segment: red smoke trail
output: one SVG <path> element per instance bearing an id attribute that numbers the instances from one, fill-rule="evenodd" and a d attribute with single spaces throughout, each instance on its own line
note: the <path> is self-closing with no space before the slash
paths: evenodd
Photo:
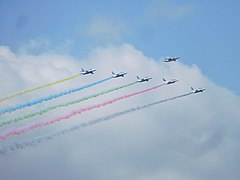
<path id="1" fill-rule="evenodd" d="M 57 117 L 53 119 L 45 121 L 36 122 L 19 128 L 6 130 L 6 131 L 0 134 L 0 138 L 3 139 L 13 135 L 19 135 L 24 133 L 28 131 L 39 127 L 46 126 L 47 126 L 56 122 L 71 118 L 72 117 L 83 112 L 88 111 L 93 109 L 98 108 L 111 104 L 120 100 L 124 99 L 143 93 L 159 88 L 164 85 L 166 83 L 149 88 L 139 91 L 125 95 L 118 97 L 108 101 L 106 101 L 102 103 L 96 104 L 86 107 L 73 111 L 65 115 Z"/>

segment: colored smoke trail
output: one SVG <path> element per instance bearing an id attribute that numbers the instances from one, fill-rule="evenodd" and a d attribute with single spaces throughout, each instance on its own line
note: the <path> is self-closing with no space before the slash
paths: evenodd
<path id="1" fill-rule="evenodd" d="M 22 120 L 33 117 L 37 115 L 41 115 L 48 112 L 48 111 L 63 107 L 64 107 L 78 103 L 89 99 L 97 97 L 101 95 L 103 95 L 109 93 L 113 91 L 120 90 L 120 89 L 128 87 L 137 83 L 138 82 L 132 82 L 134 83 L 125 84 L 127 85 L 120 86 L 106 90 L 102 91 L 102 92 L 87 96 L 71 101 L 65 103 L 59 104 L 52 106 L 50 106 L 46 108 L 36 111 L 26 114 L 25 115 L 10 119 L 11 120 L 5 120 L 7 121 L 0 122 L 0 127 L 1 127 L 8 124 L 15 123 Z"/>
<path id="2" fill-rule="evenodd" d="M 82 122 L 76 125 L 69 128 L 66 128 L 62 130 L 46 135 L 40 136 L 26 140 L 19 142 L 14 143 L 8 147 L 0 148 L 0 153 L 4 154 L 5 153 L 10 150 L 12 151 L 18 149 L 23 149 L 29 146 L 33 146 L 40 143 L 47 141 L 59 136 L 66 134 L 70 132 L 75 131 L 81 128 L 86 127 L 100 123 L 106 121 L 110 120 L 123 115 L 141 110 L 166 102 L 171 101 L 176 99 L 185 97 L 190 95 L 194 93 L 191 92 L 189 93 L 188 93 L 169 98 L 151 103 L 135 107 L 122 111 L 111 114 L 103 117 L 88 121 L 84 122 Z"/>
<path id="3" fill-rule="evenodd" d="M 124 99 L 140 94 L 156 89 L 162 87 L 166 83 L 162 84 L 149 88 L 139 91 L 125 95 L 109 100 L 102 103 L 96 104 L 82 108 L 79 109 L 71 112 L 62 116 L 57 117 L 53 119 L 45 121 L 41 121 L 33 123 L 30 124 L 20 128 L 13 129 L 9 129 L 4 132 L 0 134 L 0 138 L 3 139 L 13 135 L 19 135 L 24 133 L 30 130 L 32 130 L 36 128 L 49 125 L 63 120 L 68 119 L 77 115 L 83 112 L 98 108 L 108 105 L 109 105 L 120 100 Z"/>
<path id="4" fill-rule="evenodd" d="M 53 94 L 40 98 L 36 99 L 26 103 L 16 105 L 16 106 L 9 107 L 1 109 L 0 110 L 0 114 L 1 114 L 14 111 L 20 109 L 40 103 L 44 101 L 46 101 L 63 96 L 69 94 L 79 91 L 83 89 L 88 88 L 95 85 L 102 83 L 108 80 L 112 79 L 112 77 L 109 77 L 102 80 L 97 81 L 93 83 L 90 83 L 90 84 L 75 88 L 65 91 L 60 92 L 55 94 Z"/>
<path id="5" fill-rule="evenodd" d="M 34 91 L 42 88 L 54 85 L 60 83 L 76 78 L 82 75 L 80 74 L 76 74 L 78 75 L 70 76 L 70 77 L 59 80 L 49 83 L 43 84 L 39 86 L 29 89 L 28 89 L 14 93 L 14 94 L 4 97 L 0 98 L 0 102 L 11 99 L 18 96 Z"/>

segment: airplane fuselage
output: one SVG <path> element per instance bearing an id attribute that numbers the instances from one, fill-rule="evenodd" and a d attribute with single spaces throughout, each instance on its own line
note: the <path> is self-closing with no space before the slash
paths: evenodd
<path id="1" fill-rule="evenodd" d="M 165 62 L 170 62 L 175 61 L 181 57 L 165 57 L 164 63 Z"/>
<path id="2" fill-rule="evenodd" d="M 124 75 L 128 74 L 125 72 L 121 72 L 117 74 L 113 74 L 112 78 L 113 76 L 113 78 L 124 77 Z"/>
<path id="3" fill-rule="evenodd" d="M 176 61 L 176 59 L 168 59 L 163 62 L 169 62 Z"/>
<path id="4" fill-rule="evenodd" d="M 93 73 L 97 70 L 95 69 L 90 69 L 88 70 L 82 70 L 80 73 L 84 75 L 89 74 L 95 74 Z"/>
<path id="5" fill-rule="evenodd" d="M 199 93 L 204 91 L 206 89 L 202 88 L 200 88 L 195 90 L 194 89 L 193 93 Z"/>
<path id="6" fill-rule="evenodd" d="M 204 91 L 205 89 L 206 88 L 202 88 L 194 89 L 191 87 L 193 93 L 199 93 Z"/>
<path id="7" fill-rule="evenodd" d="M 166 83 L 168 84 L 172 84 L 178 82 L 178 80 L 171 80 Z"/>
<path id="8" fill-rule="evenodd" d="M 180 80 L 174 79 L 170 79 L 172 80 L 166 81 L 163 77 L 163 81 L 167 84 L 172 84 L 178 82 Z"/>
<path id="9" fill-rule="evenodd" d="M 147 81 L 147 82 L 151 79 L 153 78 L 150 77 L 144 77 L 146 78 L 138 79 L 137 82 L 143 82 Z"/>

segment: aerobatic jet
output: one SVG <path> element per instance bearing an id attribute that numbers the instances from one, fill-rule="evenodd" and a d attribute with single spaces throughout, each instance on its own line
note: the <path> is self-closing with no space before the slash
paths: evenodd
<path id="1" fill-rule="evenodd" d="M 90 74 L 94 74 L 94 71 L 96 71 L 96 69 L 92 69 L 84 70 L 82 67 L 80 73 L 83 75 Z"/>
<path id="2" fill-rule="evenodd" d="M 127 72 L 124 72 L 114 73 L 114 71 L 112 71 L 112 76 L 113 78 L 124 77 L 125 74 L 126 76 Z"/>
<path id="3" fill-rule="evenodd" d="M 172 84 L 178 82 L 180 80 L 174 79 L 169 80 L 167 81 L 164 77 L 163 80 L 166 84 Z"/>
<path id="4" fill-rule="evenodd" d="M 142 82 L 149 81 L 149 80 L 153 78 L 151 77 L 138 78 L 140 77 L 138 76 L 137 76 L 137 82 Z"/>
<path id="5" fill-rule="evenodd" d="M 175 61 L 181 57 L 173 56 L 171 57 L 164 57 L 164 62 L 170 62 Z"/>
<path id="6" fill-rule="evenodd" d="M 191 87 L 191 88 L 192 92 L 195 93 L 199 93 L 204 91 L 206 89 L 204 88 L 193 89 L 195 88 Z"/>

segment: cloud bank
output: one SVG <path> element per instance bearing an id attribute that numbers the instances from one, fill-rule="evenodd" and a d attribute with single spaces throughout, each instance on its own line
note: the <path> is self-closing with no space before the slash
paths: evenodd
<path id="1" fill-rule="evenodd" d="M 83 76 L 61 84 L 30 93 L 0 104 L 3 107 L 44 96 L 51 93 L 69 89 L 81 85 L 96 81 L 98 79 L 109 77 L 112 70 L 129 72 L 125 78 L 115 79 L 78 93 L 59 98 L 21 111 L 1 116 L 1 120 L 51 105 L 71 100 L 136 81 L 136 75 L 154 77 L 149 83 L 139 83 L 133 86 L 109 93 L 105 95 L 65 108 L 57 109 L 40 117 L 32 118 L 28 122 L 34 122 L 52 118 L 78 108 L 111 99 L 126 93 L 144 89 L 161 83 L 163 77 L 167 79 L 176 78 L 180 80 L 177 84 L 165 86 L 158 90 L 124 100 L 113 105 L 97 109 L 75 117 L 66 122 L 61 123 L 29 132 L 22 136 L 11 137 L 7 140 L 1 140 L 1 146 L 3 146 L 29 138 L 39 136 L 69 127 L 81 121 L 86 121 L 111 114 L 129 108 L 189 92 L 191 86 L 196 88 L 203 87 L 207 89 L 204 93 L 179 99 L 118 117 L 80 130 L 54 139 L 45 143 L 19 151 L 15 151 L 7 155 L 1 156 L 0 167 L 2 171 L 0 179 L 126 179 L 237 179 L 240 175 L 238 170 L 240 163 L 238 156 L 240 146 L 239 139 L 239 116 L 240 98 L 225 88 L 220 87 L 203 75 L 197 65 L 184 65 L 184 59 L 178 62 L 166 64 L 146 56 L 130 44 L 123 44 L 119 46 L 111 46 L 93 49 L 85 59 L 77 59 L 69 55 L 63 55 L 50 51 L 36 55 L 27 52 L 13 53 L 10 48 L 5 46 L 0 46 L 0 80 L 1 86 L 0 95 L 4 96 L 16 91 L 70 76 L 78 73 L 81 67 L 96 68 L 97 72 L 92 76 Z M 27 123 L 21 122 L 20 124 L 14 124 L 14 128 Z M 5 127 L 0 128 L 2 132 Z"/>

